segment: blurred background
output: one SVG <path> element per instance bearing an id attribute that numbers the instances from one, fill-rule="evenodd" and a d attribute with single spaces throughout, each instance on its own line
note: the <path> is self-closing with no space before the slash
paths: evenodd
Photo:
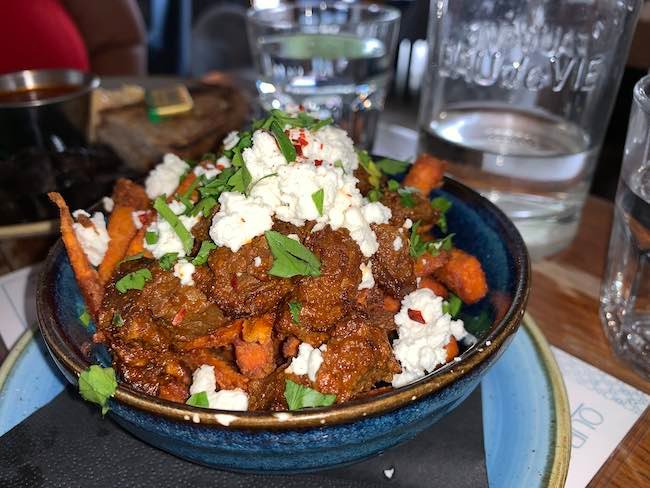
<path id="1" fill-rule="evenodd" d="M 212 71 L 253 70 L 252 60 L 246 35 L 245 13 L 248 7 L 267 8 L 283 3 L 278 0 L 255 0 L 251 2 L 242 0 L 115 0 L 99 9 L 100 2 L 86 2 L 82 0 L 61 0 L 62 4 L 77 23 L 87 45 L 91 69 L 99 75 L 171 75 L 200 78 Z M 381 2 L 400 8 L 403 16 L 400 32 L 394 82 L 388 97 L 384 119 L 415 129 L 419 102 L 420 85 L 426 62 L 426 36 L 429 2 L 424 0 L 401 0 Z M 592 194 L 613 200 L 622 158 L 627 126 L 620 121 L 628 121 L 634 83 L 650 69 L 650 4 L 646 3 L 639 21 L 591 189 Z M 114 63 L 106 53 L 112 43 L 111 50 L 116 59 Z M 107 28 L 111 25 L 121 28 L 109 33 Z M 96 28 L 103 25 L 107 32 Z M 128 62 L 124 57 L 125 52 L 129 54 Z M 98 10 L 93 16 L 91 10 Z"/>

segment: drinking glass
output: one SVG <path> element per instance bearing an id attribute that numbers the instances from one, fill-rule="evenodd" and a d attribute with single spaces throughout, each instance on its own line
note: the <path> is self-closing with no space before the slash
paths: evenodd
<path id="1" fill-rule="evenodd" d="M 432 0 L 428 30 L 429 63 L 424 80 L 419 122 L 419 148 L 448 161 L 450 174 L 473 187 L 495 203 L 515 222 L 534 257 L 550 254 L 568 245 L 574 237 L 621 78 L 642 0 L 490 0 Z"/>
<path id="2" fill-rule="evenodd" d="M 617 191 L 613 226 L 609 246 L 608 259 L 601 292 L 600 315 L 607 335 L 616 353 L 646 377 L 650 379 L 650 75 L 640 80 L 635 86 L 632 110 L 626 140 L 624 160 Z"/>
<path id="3" fill-rule="evenodd" d="M 377 5 L 320 2 L 296 5 L 284 5 L 273 9 L 250 10 L 247 17 L 248 34 L 259 77 L 256 84 L 263 108 L 269 110 L 273 108 L 292 111 L 301 106 L 307 112 L 322 118 L 332 117 L 336 123 L 348 131 L 358 145 L 368 148 L 372 145 L 379 112 L 383 109 L 385 97 L 392 76 L 393 62 L 399 26 L 400 14 L 397 9 Z"/>

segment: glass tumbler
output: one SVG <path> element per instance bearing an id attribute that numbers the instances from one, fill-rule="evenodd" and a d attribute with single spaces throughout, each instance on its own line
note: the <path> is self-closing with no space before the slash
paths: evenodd
<path id="1" fill-rule="evenodd" d="M 357 4 L 346 2 L 326 2 L 322 1 L 280 6 L 276 8 L 248 11 L 247 22 L 249 40 L 259 77 L 256 83 L 262 107 L 267 110 L 274 108 L 291 111 L 301 107 L 307 112 L 320 118 L 332 117 L 336 123 L 348 131 L 359 146 L 369 148 L 372 144 L 379 112 L 383 109 L 386 94 L 392 75 L 395 50 L 399 28 L 400 14 L 397 9 L 373 4 Z"/>
<path id="2" fill-rule="evenodd" d="M 431 0 L 428 37 L 429 61 L 424 82 L 419 119 L 419 148 L 449 162 L 448 173 L 475 188 L 505 211 L 521 232 L 534 258 L 546 255 L 566 247 L 574 237 L 621 78 L 642 0 L 490 0 Z"/>
<path id="3" fill-rule="evenodd" d="M 646 378 L 650 378 L 650 75 L 640 80 L 635 86 L 632 110 L 627 133 L 624 160 L 617 191 L 613 226 L 610 241 L 606 270 L 602 286 L 600 314 L 607 335 L 616 353 L 628 362 Z"/>

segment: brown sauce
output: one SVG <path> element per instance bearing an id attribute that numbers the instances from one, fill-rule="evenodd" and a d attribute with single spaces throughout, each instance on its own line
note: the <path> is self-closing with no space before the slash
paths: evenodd
<path id="1" fill-rule="evenodd" d="M 23 89 L 11 91 L 0 91 L 0 104 L 6 103 L 27 102 L 46 99 L 53 98 L 79 91 L 81 87 L 80 85 L 53 85 L 40 87 L 29 89 Z"/>

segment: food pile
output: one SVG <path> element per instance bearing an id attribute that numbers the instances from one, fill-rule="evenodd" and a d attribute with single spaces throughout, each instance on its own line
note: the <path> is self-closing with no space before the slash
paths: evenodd
<path id="1" fill-rule="evenodd" d="M 429 192 L 442 184 L 443 164 L 429 155 L 421 155 L 413 164 L 387 159 L 373 161 L 365 151 L 357 151 L 346 133 L 326 120 L 318 120 L 302 112 L 291 114 L 272 110 L 266 119 L 255 122 L 250 131 L 228 134 L 218 155 L 208 154 L 195 164 L 168 153 L 141 185 L 125 179 L 118 180 L 111 198 L 104 198 L 108 221 L 101 212 L 70 211 L 59 194 L 49 194 L 60 210 L 62 237 L 87 307 L 81 322 L 97 324 L 93 340 L 106 345 L 112 354 L 113 368 L 92 367 L 80 377 L 81 395 L 104 406 L 117 376 L 121 383 L 146 394 L 199 407 L 230 410 L 291 410 L 328 405 L 375 395 L 413 382 L 458 356 L 461 348 L 473 339 L 457 316 L 461 305 L 478 302 L 487 292 L 486 280 L 478 259 L 453 246 L 453 235 L 447 233 L 446 213 L 451 202 L 441 197 L 429 201 Z M 393 178 L 411 167 L 402 184 Z"/>

